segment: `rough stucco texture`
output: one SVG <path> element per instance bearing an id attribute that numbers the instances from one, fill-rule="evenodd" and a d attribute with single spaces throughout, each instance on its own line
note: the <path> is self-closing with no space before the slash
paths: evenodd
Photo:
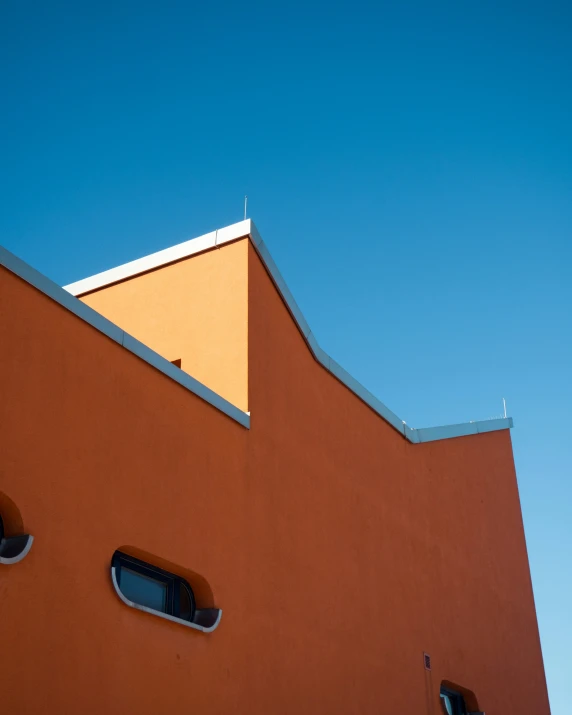
<path id="1" fill-rule="evenodd" d="M 267 534 L 257 544 L 252 575 L 262 632 L 248 652 L 259 674 L 257 692 L 267 712 L 276 712 L 275 702 L 286 703 L 283 712 L 332 713 L 441 713 L 437 695 L 443 679 L 474 692 L 478 706 L 489 715 L 521 714 L 546 715 L 549 711 L 509 430 L 419 445 L 409 443 L 314 361 L 252 246 L 249 251 L 249 361 L 252 426 L 248 447 L 252 500 L 249 524 L 253 534 Z M 431 654 L 433 671 L 424 671 L 422 652 Z"/>
<path id="2" fill-rule="evenodd" d="M 20 508 L 25 528 L 37 538 L 23 563 L 0 569 L 2 709 L 12 715 L 111 715 L 173 711 L 212 714 L 336 715 L 410 712 L 440 715 L 439 688 L 442 679 L 473 692 L 479 708 L 491 715 L 548 715 L 549 711 L 509 431 L 412 446 L 313 359 L 252 247 L 246 242 L 220 250 L 231 251 L 248 266 L 248 337 L 250 430 L 246 430 L 4 270 L 0 272 L 0 434 L 2 438 L 0 489 Z M 217 631 L 204 635 L 126 607 L 114 593 L 108 573 L 113 551 L 125 543 L 205 577 L 224 616 Z M 433 671 L 423 669 L 423 651 L 431 654 Z"/>

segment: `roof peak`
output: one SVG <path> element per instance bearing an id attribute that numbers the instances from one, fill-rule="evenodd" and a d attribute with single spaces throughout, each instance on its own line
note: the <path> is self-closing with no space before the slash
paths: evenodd
<path id="1" fill-rule="evenodd" d="M 75 296 L 80 296 L 211 249 L 244 238 L 249 238 L 258 254 L 315 359 L 320 364 L 408 440 L 414 444 L 513 428 L 513 422 L 511 417 L 435 427 L 415 429 L 410 427 L 346 371 L 320 347 L 306 320 L 251 219 L 246 219 L 239 222 L 181 243 L 65 286 L 65 290 Z"/>
<path id="2" fill-rule="evenodd" d="M 161 250 L 64 286 L 65 290 L 77 297 L 113 284 L 186 258 L 196 254 L 239 239 L 249 237 L 253 231 L 258 234 L 251 219 L 247 219 L 194 238 L 190 239 L 165 249 Z"/>

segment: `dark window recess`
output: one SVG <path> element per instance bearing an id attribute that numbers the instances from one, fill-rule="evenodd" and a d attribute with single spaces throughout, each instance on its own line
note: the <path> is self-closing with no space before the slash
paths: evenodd
<path id="1" fill-rule="evenodd" d="M 459 693 L 448 689 L 442 686 L 440 692 L 440 696 L 442 708 L 445 715 L 467 715 L 467 710 L 463 696 Z"/>
<path id="2" fill-rule="evenodd" d="M 170 362 L 177 367 L 181 368 L 181 362 L 182 362 L 181 358 L 173 360 Z"/>
<path id="3" fill-rule="evenodd" d="M 33 538 L 27 534 L 23 534 L 6 537 L 4 531 L 4 524 L 0 515 L 0 563 L 8 564 L 17 562 L 23 558 L 29 550 Z"/>
<path id="4" fill-rule="evenodd" d="M 426 670 L 431 670 L 431 658 L 429 654 L 425 653 L 423 655 L 424 662 L 424 666 Z"/>
<path id="5" fill-rule="evenodd" d="M 192 622 L 196 611 L 194 595 L 190 585 L 183 578 L 116 550 L 111 564 L 114 568 L 118 587 L 127 599 L 139 605 Z"/>

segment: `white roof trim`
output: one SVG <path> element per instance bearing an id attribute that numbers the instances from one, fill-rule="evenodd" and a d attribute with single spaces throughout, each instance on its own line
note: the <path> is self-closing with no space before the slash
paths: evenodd
<path id="1" fill-rule="evenodd" d="M 256 250 L 314 357 L 320 364 L 405 437 L 409 441 L 416 444 L 513 428 L 513 418 L 504 418 L 444 426 L 416 429 L 410 427 L 348 373 L 319 346 L 316 339 L 251 219 L 240 222 L 112 269 L 68 285 L 64 289 L 77 296 L 132 277 L 229 242 L 248 237 Z"/>
<path id="2" fill-rule="evenodd" d="M 206 386 L 130 335 L 113 323 L 24 262 L 0 245 L 0 265 L 16 275 L 84 321 L 173 380 L 246 428 L 250 428 L 250 416 L 229 402 Z"/>
<path id="3" fill-rule="evenodd" d="M 249 236 L 250 232 L 251 220 L 245 220 L 240 222 L 193 239 L 92 276 L 65 286 L 63 288 L 76 297 L 101 288 L 152 270 L 235 240 Z"/>

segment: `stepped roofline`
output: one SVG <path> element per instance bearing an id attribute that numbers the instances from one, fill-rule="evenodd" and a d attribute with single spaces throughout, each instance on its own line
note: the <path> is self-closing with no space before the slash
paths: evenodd
<path id="1" fill-rule="evenodd" d="M 223 228 L 73 283 L 64 288 L 74 295 L 80 296 L 204 251 L 244 238 L 249 238 L 275 285 L 314 357 L 318 362 L 412 443 L 420 443 L 513 428 L 513 421 L 510 417 L 419 429 L 410 427 L 344 369 L 320 347 L 317 341 L 252 220 L 247 219 Z"/>
<path id="2" fill-rule="evenodd" d="M 140 343 L 95 311 L 76 299 L 86 294 L 237 240 L 248 238 L 259 256 L 313 356 L 319 363 L 410 442 L 416 444 L 513 428 L 513 421 L 511 417 L 424 428 L 411 428 L 354 378 L 321 348 L 251 219 L 247 219 L 70 284 L 61 288 L 4 249 L 0 249 L 0 263 L 77 315 L 127 348 L 172 378 L 185 383 L 186 387 L 245 426 L 249 426 L 249 417 L 208 388 L 184 373 L 146 346 Z"/>

